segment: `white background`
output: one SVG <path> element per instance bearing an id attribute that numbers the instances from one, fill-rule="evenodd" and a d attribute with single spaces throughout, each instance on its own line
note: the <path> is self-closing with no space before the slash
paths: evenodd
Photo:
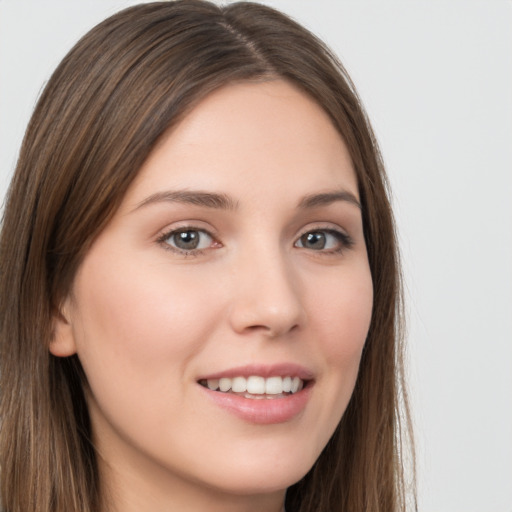
<path id="1" fill-rule="evenodd" d="M 391 179 L 405 268 L 409 322 L 410 374 L 418 450 L 419 476 L 419 510 L 429 512 L 512 512 L 512 2 L 503 0 L 461 1 L 276 0 L 267 2 L 289 13 L 327 41 L 339 55 L 354 79 L 376 130 Z M 104 17 L 137 2 L 125 0 L 0 0 L 0 197 L 4 196 L 26 123 L 45 80 L 76 39 Z"/>

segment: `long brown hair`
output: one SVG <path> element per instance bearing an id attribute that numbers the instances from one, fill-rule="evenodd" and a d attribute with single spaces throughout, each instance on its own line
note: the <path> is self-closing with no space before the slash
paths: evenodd
<path id="1" fill-rule="evenodd" d="M 102 22 L 82 38 L 63 60 L 44 89 L 27 130 L 7 200 L 0 242 L 0 470 L 1 503 L 7 512 L 97 512 L 100 508 L 101 488 L 82 383 L 85 378 L 77 357 L 57 358 L 50 355 L 48 348 L 52 335 L 52 321 L 90 244 L 111 218 L 141 166 L 163 133 L 185 116 L 193 106 L 213 90 L 236 81 L 282 78 L 291 82 L 307 93 L 327 112 L 346 143 L 356 171 L 362 205 L 364 230 L 374 289 L 373 315 L 353 396 L 336 431 L 310 472 L 287 491 L 286 504 L 287 512 L 396 512 L 406 510 L 403 440 L 410 429 L 402 361 L 400 278 L 396 241 L 384 170 L 375 138 L 352 83 L 339 61 L 316 37 L 279 12 L 257 4 L 237 3 L 222 7 L 200 0 L 182 0 L 139 5 L 125 10 Z"/>

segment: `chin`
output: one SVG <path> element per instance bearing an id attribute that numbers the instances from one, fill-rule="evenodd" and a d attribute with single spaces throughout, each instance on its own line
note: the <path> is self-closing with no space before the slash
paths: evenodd
<path id="1" fill-rule="evenodd" d="M 285 460 L 283 456 L 279 459 L 269 456 L 266 460 L 250 461 L 240 459 L 236 460 L 231 468 L 224 468 L 216 473 L 214 483 L 210 481 L 213 486 L 230 494 L 247 495 L 268 494 L 285 490 L 303 478 L 312 467 L 316 459 L 300 460 L 293 458 Z"/>

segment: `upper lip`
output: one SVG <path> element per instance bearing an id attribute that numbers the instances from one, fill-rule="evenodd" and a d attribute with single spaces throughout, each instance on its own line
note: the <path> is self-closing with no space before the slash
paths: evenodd
<path id="1" fill-rule="evenodd" d="M 202 376 L 197 380 L 206 380 L 213 379 L 242 377 L 259 376 L 266 378 L 276 376 L 284 376 L 298 377 L 304 381 L 312 380 L 314 376 L 313 372 L 309 369 L 299 364 L 293 363 L 280 363 L 276 364 L 252 364 L 234 367 Z"/>

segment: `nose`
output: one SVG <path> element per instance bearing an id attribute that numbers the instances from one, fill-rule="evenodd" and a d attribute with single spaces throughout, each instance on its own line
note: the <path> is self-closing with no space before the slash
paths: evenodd
<path id="1" fill-rule="evenodd" d="M 304 324 L 306 316 L 301 293 L 301 284 L 292 265 L 279 251 L 267 251 L 265 255 L 260 252 L 245 258 L 241 258 L 233 272 L 233 297 L 230 312 L 230 322 L 232 327 L 237 333 L 244 334 L 256 332 L 270 338 L 279 337 L 298 329 Z"/>

